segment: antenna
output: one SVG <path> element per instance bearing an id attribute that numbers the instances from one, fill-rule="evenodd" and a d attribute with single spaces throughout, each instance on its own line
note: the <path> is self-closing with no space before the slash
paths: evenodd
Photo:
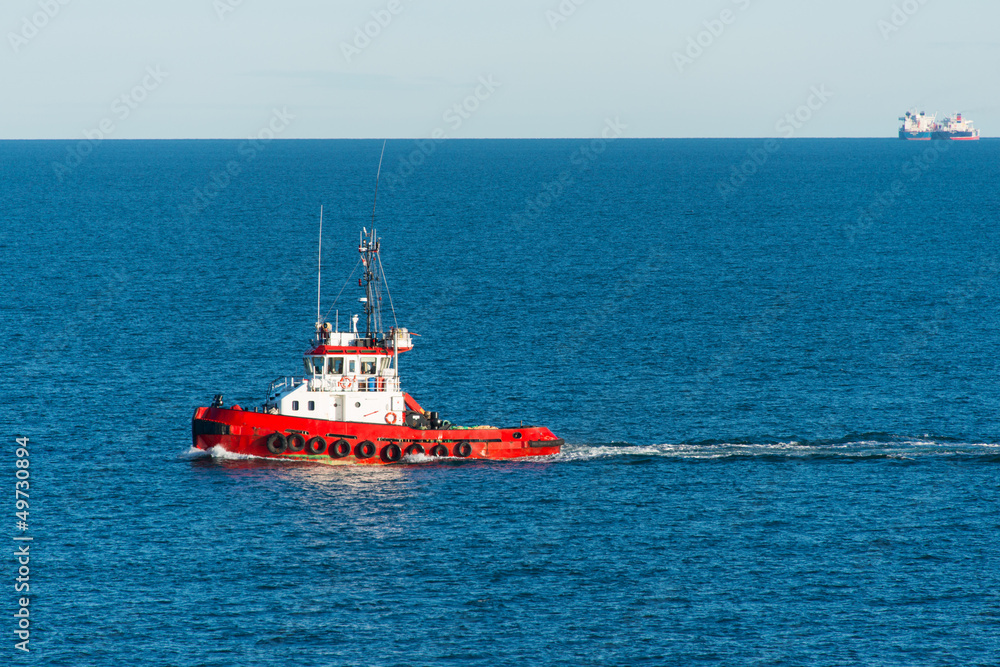
<path id="1" fill-rule="evenodd" d="M 380 175 L 381 166 L 384 155 L 384 151 L 387 140 L 384 140 L 377 173 L 376 182 L 375 193 L 373 202 L 372 221 L 373 231 L 374 229 L 375 207 L 377 200 L 377 194 Z"/>
<path id="2" fill-rule="evenodd" d="M 321 204 L 320 220 L 319 225 L 318 261 L 317 282 L 317 325 L 321 325 L 321 314 L 320 310 L 321 306 L 321 276 L 322 256 L 321 252 L 322 240 L 323 205 Z"/>

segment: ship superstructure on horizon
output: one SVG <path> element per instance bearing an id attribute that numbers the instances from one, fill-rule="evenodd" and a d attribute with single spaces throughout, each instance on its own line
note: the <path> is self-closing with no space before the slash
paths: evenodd
<path id="1" fill-rule="evenodd" d="M 923 112 L 908 111 L 904 116 L 898 119 L 903 123 L 899 130 L 899 138 L 906 140 L 979 140 L 979 130 L 973 127 L 973 122 L 964 118 L 961 113 L 957 113 L 952 117 L 946 117 L 939 124 L 936 120 L 936 114 L 927 114 Z"/>

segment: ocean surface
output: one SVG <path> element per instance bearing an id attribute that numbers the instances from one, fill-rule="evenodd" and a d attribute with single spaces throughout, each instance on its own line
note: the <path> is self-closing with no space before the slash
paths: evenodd
<path id="1" fill-rule="evenodd" d="M 0 142 L 0 257 L 2 265 L 0 377 L 6 534 L 0 590 L 0 663 L 22 665 L 1000 665 L 1000 140 L 947 144 L 875 140 L 616 140 L 387 142 L 375 215 L 397 323 L 421 335 L 400 366 L 406 391 L 458 424 L 544 424 L 568 442 L 559 456 L 524 462 L 430 462 L 359 468 L 279 463 L 191 452 L 190 418 L 217 393 L 245 406 L 260 404 L 270 379 L 297 372 L 316 317 L 316 246 L 320 205 L 324 207 L 322 308 L 343 327 L 359 307 L 354 268 L 359 230 L 370 225 L 381 141 L 184 141 Z M 15 537 L 30 536 L 30 653 L 16 648 Z M 27 531 L 15 524 L 15 434 L 30 438 L 30 518 Z"/>

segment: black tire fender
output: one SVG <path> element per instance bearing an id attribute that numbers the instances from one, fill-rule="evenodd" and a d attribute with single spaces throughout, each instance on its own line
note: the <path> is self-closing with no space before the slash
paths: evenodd
<path id="1" fill-rule="evenodd" d="M 287 447 L 289 453 L 297 453 L 302 452 L 305 448 L 305 440 L 301 434 L 296 433 L 292 433 L 287 436 Z"/>
<path id="2" fill-rule="evenodd" d="M 281 433 L 275 432 L 268 437 L 266 444 L 267 449 L 271 454 L 278 455 L 283 454 L 287 448 L 287 440 Z"/>
<path id="3" fill-rule="evenodd" d="M 384 462 L 394 462 L 399 461 L 402 457 L 402 451 L 398 444 L 394 443 L 389 443 L 382 448 L 381 457 Z"/>
<path id="4" fill-rule="evenodd" d="M 333 458 L 342 458 L 348 456 L 351 452 L 351 446 L 346 440 L 341 438 L 330 445 L 328 452 L 329 456 Z"/>
<path id="5" fill-rule="evenodd" d="M 316 436 L 307 441 L 305 446 L 307 454 L 314 455 L 318 455 L 323 454 L 326 450 L 327 444 L 322 437 Z"/>
<path id="6" fill-rule="evenodd" d="M 356 458 L 361 459 L 367 459 L 372 457 L 375 453 L 375 445 L 370 441 L 365 440 L 359 443 L 355 446 L 354 450 Z"/>

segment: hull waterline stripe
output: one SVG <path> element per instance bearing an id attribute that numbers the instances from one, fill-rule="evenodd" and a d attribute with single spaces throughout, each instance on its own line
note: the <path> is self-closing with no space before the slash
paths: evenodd
<path id="1" fill-rule="evenodd" d="M 452 442 L 457 443 L 461 442 L 476 443 L 495 443 L 504 442 L 500 439 L 426 439 L 404 438 L 378 437 L 378 441 L 408 442 L 415 443 L 445 443 Z M 510 441 L 513 443 L 521 441 Z"/>

